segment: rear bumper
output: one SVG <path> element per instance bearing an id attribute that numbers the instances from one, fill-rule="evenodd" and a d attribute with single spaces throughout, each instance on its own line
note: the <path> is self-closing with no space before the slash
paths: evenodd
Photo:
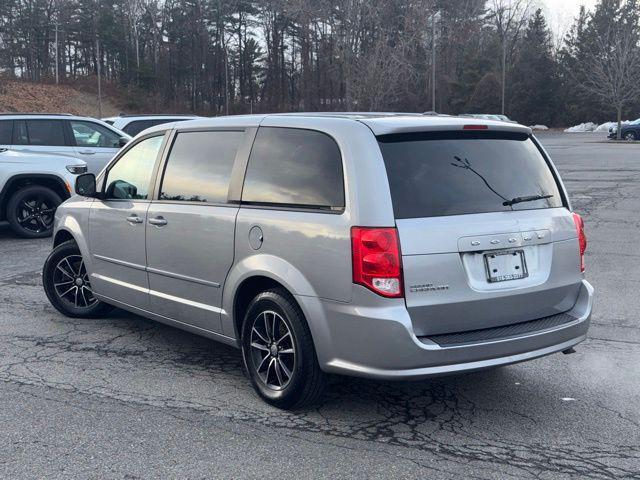
<path id="1" fill-rule="evenodd" d="M 576 304 L 567 314 L 573 318 L 557 326 L 519 335 L 448 346 L 442 346 L 428 339 L 415 337 L 411 320 L 402 300 L 380 302 L 377 297 L 364 289 L 358 289 L 354 298 L 354 303 L 346 304 L 302 297 L 299 300 L 308 318 L 314 319 L 310 324 L 320 364 L 323 370 L 333 373 L 381 379 L 411 380 L 460 372 L 466 372 L 525 361 L 567 349 L 586 339 L 592 309 L 594 292 L 593 287 L 583 279 Z"/>

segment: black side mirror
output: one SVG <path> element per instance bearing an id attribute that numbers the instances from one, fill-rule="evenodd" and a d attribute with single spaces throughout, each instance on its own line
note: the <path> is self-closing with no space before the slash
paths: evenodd
<path id="1" fill-rule="evenodd" d="M 79 195 L 87 197 L 96 197 L 96 178 L 94 174 L 90 173 L 86 173 L 78 176 L 75 183 L 75 192 Z"/>
<path id="2" fill-rule="evenodd" d="M 129 141 L 130 140 L 126 137 L 120 137 L 119 140 L 119 147 L 124 147 Z"/>

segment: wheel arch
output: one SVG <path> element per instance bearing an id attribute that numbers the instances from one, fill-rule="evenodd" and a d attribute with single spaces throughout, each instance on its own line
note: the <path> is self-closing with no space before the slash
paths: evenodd
<path id="1" fill-rule="evenodd" d="M 270 255 L 255 255 L 246 258 L 234 265 L 228 275 L 224 286 L 223 299 L 222 330 L 224 334 L 239 340 L 241 336 L 241 324 L 248 304 L 259 292 L 273 288 L 281 288 L 290 294 L 293 299 L 303 312 L 306 318 L 313 335 L 313 328 L 303 304 L 296 299 L 296 295 L 316 296 L 313 288 L 301 272 L 288 262 L 278 257 Z"/>
<path id="2" fill-rule="evenodd" d="M 57 220 L 53 236 L 53 248 L 54 248 L 67 241 L 72 240 L 76 243 L 85 262 L 85 266 L 89 275 L 91 275 L 93 271 L 92 266 L 92 259 L 87 241 L 82 229 L 77 219 L 69 215 L 64 215 Z"/>
<path id="3" fill-rule="evenodd" d="M 49 188 L 59 195 L 63 201 L 70 198 L 70 193 L 66 182 L 60 177 L 54 174 L 16 174 L 9 178 L 0 192 L 0 219 L 6 218 L 6 207 L 9 200 L 13 194 L 22 188 L 33 185 L 38 185 Z"/>

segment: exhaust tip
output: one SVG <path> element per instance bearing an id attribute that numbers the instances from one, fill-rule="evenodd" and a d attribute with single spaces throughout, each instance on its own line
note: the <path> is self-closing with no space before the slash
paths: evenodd
<path id="1" fill-rule="evenodd" d="M 561 352 L 566 355 L 576 353 L 576 350 L 572 347 L 567 349 L 566 349 Z"/>

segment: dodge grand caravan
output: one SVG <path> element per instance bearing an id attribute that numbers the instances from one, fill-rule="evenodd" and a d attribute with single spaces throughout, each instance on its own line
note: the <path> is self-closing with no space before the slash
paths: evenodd
<path id="1" fill-rule="evenodd" d="M 594 290 L 584 278 L 586 241 L 582 219 L 573 210 L 556 168 L 529 129 L 518 124 L 466 118 L 379 114 L 292 114 L 226 117 L 167 124 L 148 129 L 123 149 L 97 178 L 88 173 L 77 178 L 75 195 L 56 211 L 54 247 L 44 266 L 44 289 L 53 306 L 68 316 L 98 317 L 118 307 L 240 348 L 251 383 L 264 400 L 283 409 L 317 402 L 330 373 L 385 379 L 416 379 L 506 365 L 570 349 L 586 338 Z"/>

